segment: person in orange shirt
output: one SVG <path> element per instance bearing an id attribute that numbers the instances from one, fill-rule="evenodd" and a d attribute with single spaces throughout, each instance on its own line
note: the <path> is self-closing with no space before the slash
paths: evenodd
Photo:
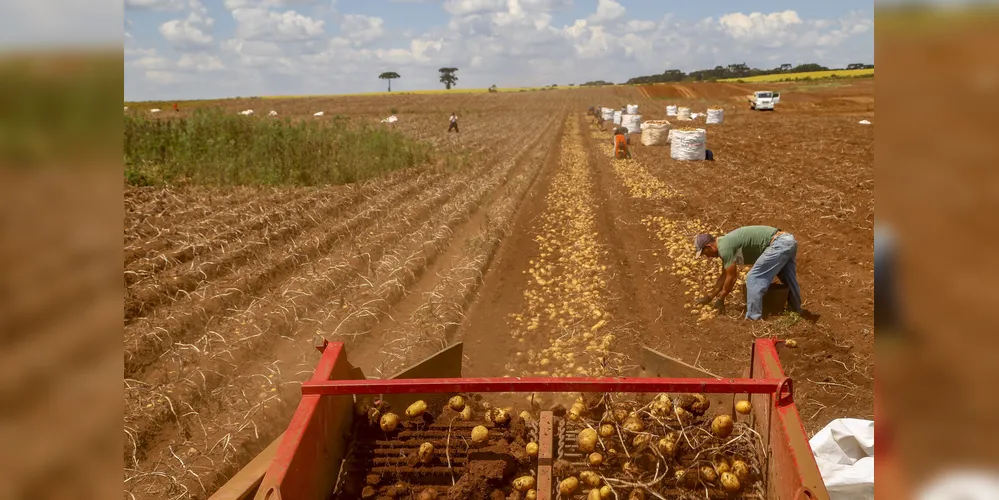
<path id="1" fill-rule="evenodd" d="M 626 127 L 618 126 L 613 129 L 615 144 L 615 158 L 631 158 L 630 153 L 630 139 L 628 130 Z"/>
<path id="2" fill-rule="evenodd" d="M 630 151 L 628 147 L 628 139 L 626 134 L 620 129 L 615 130 L 614 143 L 615 158 L 620 159 L 626 158 L 631 159 Z"/>

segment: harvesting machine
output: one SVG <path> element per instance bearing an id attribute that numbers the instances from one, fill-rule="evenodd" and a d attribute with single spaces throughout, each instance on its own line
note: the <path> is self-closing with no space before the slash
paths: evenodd
<path id="1" fill-rule="evenodd" d="M 321 500 L 345 498 L 374 498 L 373 490 L 362 490 L 366 478 L 396 477 L 409 470 L 407 489 L 399 488 L 397 498 L 417 498 L 417 493 L 431 488 L 442 498 L 455 497 L 455 479 L 473 468 L 476 460 L 497 457 L 478 456 L 465 437 L 475 422 L 426 422 L 390 437 L 378 432 L 369 438 L 354 425 L 366 417 L 355 415 L 355 397 L 376 397 L 399 413 L 414 401 L 423 399 L 432 408 L 441 408 L 453 394 L 465 394 L 470 399 L 491 393 L 585 393 L 698 393 L 708 396 L 712 407 L 734 415 L 735 402 L 747 398 L 752 404 L 751 414 L 739 417 L 759 436 L 759 468 L 757 486 L 734 497 L 767 500 L 827 500 L 829 496 L 817 468 L 795 403 L 792 380 L 785 376 L 777 353 L 783 342 L 759 338 L 752 346 L 751 361 L 742 378 L 721 378 L 645 347 L 642 352 L 642 377 L 609 378 L 461 378 L 462 344 L 455 344 L 388 379 L 369 379 L 349 363 L 344 345 L 319 339 L 316 348 L 322 353 L 312 378 L 302 385 L 302 399 L 286 431 L 210 498 L 214 500 Z M 539 444 L 538 456 L 516 471 L 517 463 L 501 474 L 530 475 L 536 478 L 537 499 L 586 498 L 583 488 L 570 495 L 560 495 L 556 489 L 559 479 L 558 462 L 581 463 L 585 456 L 574 452 L 575 426 L 557 412 L 541 411 L 527 426 L 531 438 Z M 447 453 L 446 464 L 442 455 L 433 466 L 405 462 L 423 442 L 432 442 Z M 705 498 L 707 490 L 668 493 L 660 488 L 660 498 Z M 490 423 L 490 436 L 503 432 Z M 472 494 L 468 498 L 487 498 L 486 493 Z"/>

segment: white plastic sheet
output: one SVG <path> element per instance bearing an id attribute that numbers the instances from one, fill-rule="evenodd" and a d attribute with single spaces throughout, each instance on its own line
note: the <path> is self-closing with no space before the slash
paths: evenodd
<path id="1" fill-rule="evenodd" d="M 389 117 L 382 120 L 380 121 L 383 123 L 393 123 L 399 120 L 398 119 L 395 115 L 393 115 Z"/>
<path id="2" fill-rule="evenodd" d="M 315 112 L 314 117 L 320 117 L 324 116 L 324 112 L 322 111 L 320 111 L 316 113 Z"/>
<path id="3" fill-rule="evenodd" d="M 629 134 L 636 134 L 642 132 L 641 123 L 641 115 L 633 114 L 626 114 L 622 116 L 620 125 L 628 129 Z"/>
<path id="4" fill-rule="evenodd" d="M 677 116 L 677 106 L 675 105 L 668 105 L 666 109 L 666 115 L 669 116 Z"/>
<path id="5" fill-rule="evenodd" d="M 273 110 L 268 113 L 268 116 L 276 116 L 279 114 L 275 111 Z"/>
<path id="6" fill-rule="evenodd" d="M 874 421 L 844 418 L 834 420 L 812 437 L 809 443 L 814 455 L 821 475 L 832 500 L 874 500 Z"/>
<path id="7" fill-rule="evenodd" d="M 667 144 L 669 136 L 670 126 L 669 122 L 664 120 L 656 120 L 642 123 L 641 128 L 642 132 L 641 137 L 641 143 L 645 146 L 663 146 Z"/>
<path id="8" fill-rule="evenodd" d="M 724 110 L 719 108 L 710 108 L 707 110 L 706 123 L 709 124 L 719 124 L 723 122 L 724 116 Z"/>
<path id="9" fill-rule="evenodd" d="M 673 129 L 670 134 L 671 140 L 671 158 L 678 160 L 693 161 L 705 160 L 706 154 L 706 129 L 678 130 Z"/>
<path id="10" fill-rule="evenodd" d="M 864 125 L 868 125 L 872 123 L 871 122 L 867 120 L 862 120 L 857 123 Z"/>
<path id="11" fill-rule="evenodd" d="M 239 114 L 245 116 L 249 116 L 253 115 L 254 111 L 251 109 L 247 109 L 249 110 L 246 110 L 239 112 Z"/>

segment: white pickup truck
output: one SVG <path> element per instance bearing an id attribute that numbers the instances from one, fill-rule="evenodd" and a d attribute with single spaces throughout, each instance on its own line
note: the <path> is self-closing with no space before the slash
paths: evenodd
<path id="1" fill-rule="evenodd" d="M 750 107 L 750 109 L 757 110 L 774 110 L 776 105 L 780 100 L 780 92 L 764 91 L 758 91 L 753 94 L 747 95 Z"/>

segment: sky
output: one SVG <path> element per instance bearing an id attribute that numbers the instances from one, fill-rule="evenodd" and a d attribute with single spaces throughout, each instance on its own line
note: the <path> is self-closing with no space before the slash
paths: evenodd
<path id="1" fill-rule="evenodd" d="M 508 87 L 578 84 L 597 79 L 621 83 L 632 77 L 660 73 L 667 69 L 696 70 L 737 63 L 764 68 L 811 62 L 839 68 L 854 62 L 874 63 L 874 4 L 869 0 L 806 1 L 554 0 L 124 0 L 124 96 L 127 101 L 373 92 L 386 90 L 386 82 L 377 78 L 380 73 L 393 70 L 402 76 L 392 84 L 393 91 L 441 88 L 437 68 L 456 66 L 459 88 Z"/>

